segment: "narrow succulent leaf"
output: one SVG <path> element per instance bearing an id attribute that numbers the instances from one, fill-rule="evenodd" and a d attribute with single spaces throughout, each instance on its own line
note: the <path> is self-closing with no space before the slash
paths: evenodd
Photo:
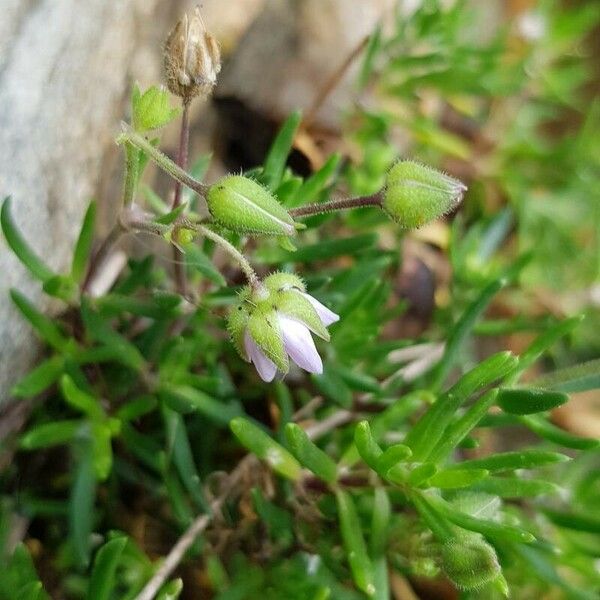
<path id="1" fill-rule="evenodd" d="M 503 540 L 511 542 L 528 543 L 535 541 L 535 537 L 529 532 L 518 527 L 504 524 L 488 520 L 476 518 L 461 512 L 441 499 L 428 496 L 429 502 L 447 519 L 458 526 L 481 534 L 492 539 Z"/>
<path id="2" fill-rule="evenodd" d="M 600 358 L 549 373 L 534 381 L 533 385 L 540 388 L 549 389 L 569 393 L 587 391 L 600 388 Z"/>
<path id="3" fill-rule="evenodd" d="M 64 360 L 62 356 L 54 356 L 41 363 L 17 382 L 11 389 L 11 395 L 17 398 L 31 398 L 41 393 L 55 383 L 64 369 Z"/>
<path id="4" fill-rule="evenodd" d="M 93 468 L 95 476 L 98 481 L 106 481 L 112 470 L 113 460 L 113 456 L 111 439 L 113 435 L 113 430 L 108 422 L 96 422 L 90 424 L 93 464 Z M 115 430 L 120 431 L 120 423 L 116 421 L 117 426 Z"/>
<path id="5" fill-rule="evenodd" d="M 24 450 L 35 450 L 68 443 L 73 439 L 83 425 L 82 421 L 78 420 L 62 420 L 33 426 L 20 438 L 20 447 Z"/>
<path id="6" fill-rule="evenodd" d="M 157 397 L 149 394 L 140 396 L 129 401 L 118 409 L 115 415 L 120 421 L 133 421 L 155 410 L 158 405 Z"/>
<path id="7" fill-rule="evenodd" d="M 432 375 L 432 389 L 438 389 L 458 359 L 460 350 L 464 342 L 473 329 L 477 320 L 484 312 L 494 297 L 506 284 L 506 280 L 501 279 L 493 281 L 484 288 L 481 291 L 477 298 L 471 303 L 462 316 L 452 329 L 445 346 L 444 355 L 435 369 Z"/>
<path id="8" fill-rule="evenodd" d="M 412 452 L 410 448 L 403 444 L 395 444 L 386 449 L 375 461 L 375 470 L 385 478 L 389 470 L 399 464 L 406 461 L 412 457 Z"/>
<path id="9" fill-rule="evenodd" d="M 194 461 L 191 447 L 183 420 L 180 414 L 164 406 L 163 411 L 167 432 L 168 442 L 173 461 L 183 483 L 196 505 L 198 509 L 207 511 L 209 506 L 206 500 L 202 486 L 202 482 Z"/>
<path id="10" fill-rule="evenodd" d="M 600 447 L 600 439 L 580 437 L 572 434 L 554 425 L 544 418 L 538 415 L 519 416 L 519 421 L 528 428 L 539 436 L 549 441 L 568 448 L 583 450 L 590 450 Z"/>
<path id="11" fill-rule="evenodd" d="M 482 469 L 469 469 L 456 468 L 452 469 L 447 469 L 437 472 L 427 480 L 427 486 L 436 487 L 442 489 L 455 489 L 467 487 L 485 478 L 489 475 L 489 471 Z"/>
<path id="12" fill-rule="evenodd" d="M 443 543 L 454 538 L 456 534 L 456 528 L 430 501 L 431 497 L 416 491 L 411 496 L 411 500 L 422 519 L 438 541 Z"/>
<path id="13" fill-rule="evenodd" d="M 301 122 L 302 116 L 298 110 L 289 115 L 279 131 L 265 159 L 262 175 L 263 182 L 273 191 L 280 185 L 283 175 L 288 156 L 292 148 L 296 132 Z"/>
<path id="14" fill-rule="evenodd" d="M 494 454 L 484 458 L 479 459 L 467 460 L 460 463 L 460 469 L 486 469 L 492 472 L 521 469 L 532 469 L 541 467 L 546 465 L 560 463 L 571 460 L 569 456 L 560 453 L 531 449 L 533 450 L 526 450 Z"/>
<path id="15" fill-rule="evenodd" d="M 71 491 L 69 503 L 69 533 L 77 562 L 85 568 L 89 563 L 91 544 L 91 536 L 94 518 L 94 507 L 96 483 L 93 462 L 92 447 L 89 441 L 84 441 L 79 446 Z"/>
<path id="16" fill-rule="evenodd" d="M 109 600 L 111 597 L 116 584 L 116 572 L 119 565 L 123 551 L 127 543 L 127 537 L 123 536 L 119 536 L 105 543 L 97 552 L 94 561 L 86 596 L 88 600 Z"/>
<path id="17" fill-rule="evenodd" d="M 562 392 L 550 391 L 542 389 L 527 388 L 500 389 L 497 400 L 498 404 L 506 413 L 518 415 L 526 415 L 548 411 L 561 405 L 568 401 L 568 395 Z"/>
<path id="18" fill-rule="evenodd" d="M 412 448 L 413 456 L 418 460 L 423 460 L 427 458 L 428 454 L 439 441 L 460 407 L 468 397 L 512 372 L 518 363 L 518 359 L 509 352 L 502 352 L 491 356 L 462 376 L 459 381 L 439 398 L 410 430 L 404 443 Z"/>
<path id="19" fill-rule="evenodd" d="M 63 395 L 68 404 L 77 410 L 87 415 L 93 419 L 101 419 L 105 416 L 105 412 L 100 402 L 94 397 L 80 389 L 69 375 L 64 374 L 60 381 L 60 387 Z"/>
<path id="20" fill-rule="evenodd" d="M 93 200 L 89 205 L 85 214 L 76 245 L 74 250 L 71 268 L 71 278 L 76 282 L 80 282 L 85 274 L 92 247 L 96 214 L 96 204 Z"/>
<path id="21" fill-rule="evenodd" d="M 226 403 L 194 387 L 185 385 L 177 385 L 164 383 L 160 386 L 159 391 L 161 398 L 166 402 L 169 407 L 178 412 L 183 413 L 199 412 L 217 424 L 226 425 L 234 418 L 240 416 L 242 413 L 240 406 L 236 403 Z"/>
<path id="22" fill-rule="evenodd" d="M 23 315 L 30 323 L 42 339 L 59 352 L 65 352 L 70 346 L 69 341 L 54 321 L 44 315 L 22 294 L 18 291 L 13 289 L 10 293 L 12 300 Z"/>
<path id="23" fill-rule="evenodd" d="M 540 358 L 544 352 L 560 339 L 568 334 L 580 324 L 583 318 L 579 315 L 565 320 L 553 327 L 549 328 L 532 342 L 520 356 L 518 368 L 515 372 L 511 382 L 517 379 L 519 375 Z"/>
<path id="24" fill-rule="evenodd" d="M 155 600 L 177 600 L 183 590 L 183 581 L 180 577 L 165 584 L 158 593 Z"/>
<path id="25" fill-rule="evenodd" d="M 388 493 L 383 487 L 376 487 L 374 491 L 373 507 L 371 525 L 371 533 L 369 543 L 370 553 L 372 557 L 380 557 L 385 553 L 385 549 L 389 535 L 389 528 L 391 516 L 391 505 Z"/>
<path id="26" fill-rule="evenodd" d="M 595 515 L 591 515 L 574 512 L 556 510 L 543 507 L 542 511 L 552 522 L 560 527 L 580 532 L 589 533 L 600 534 L 600 518 Z"/>
<path id="27" fill-rule="evenodd" d="M 383 454 L 383 451 L 372 436 L 370 427 L 368 421 L 361 421 L 356 426 L 354 433 L 354 442 L 359 453 L 364 462 L 373 469 L 376 470 L 378 461 Z"/>
<path id="28" fill-rule="evenodd" d="M 413 487 L 417 487 L 424 483 L 434 476 L 438 469 L 437 466 L 431 463 L 421 463 L 423 464 L 416 463 L 408 473 L 406 482 Z M 394 477 L 397 471 L 396 469 L 392 469 L 388 472 L 388 476 Z"/>
<path id="29" fill-rule="evenodd" d="M 471 431 L 487 413 L 489 409 L 496 401 L 498 393 L 498 389 L 492 389 L 475 402 L 465 413 L 465 414 L 447 428 L 442 439 L 436 445 L 431 452 L 427 455 L 427 459 L 434 462 L 438 462 L 444 459 Z"/>
<path id="30" fill-rule="evenodd" d="M 300 478 L 301 474 L 301 467 L 297 460 L 285 449 L 260 428 L 246 419 L 240 417 L 232 420 L 230 424 L 230 428 L 241 444 L 256 455 L 260 459 L 268 463 L 274 471 L 289 479 L 296 480 Z"/>
<path id="31" fill-rule="evenodd" d="M 88 301 L 84 298 L 81 305 L 82 317 L 87 330 L 94 340 L 110 347 L 114 352 L 115 357 L 123 364 L 137 371 L 141 371 L 145 366 L 145 360 L 136 346 L 120 334 L 113 330 L 107 322 L 96 312 L 92 308 Z"/>
<path id="32" fill-rule="evenodd" d="M 503 498 L 515 498 L 536 497 L 551 494 L 556 494 L 561 491 L 561 487 L 551 482 L 535 479 L 522 479 L 515 477 L 490 477 L 474 485 L 474 489 Z"/>
<path id="33" fill-rule="evenodd" d="M 294 423 L 288 423 L 285 428 L 285 433 L 288 445 L 292 453 L 302 465 L 324 481 L 330 484 L 336 483 L 337 475 L 337 468 L 335 462 L 313 442 L 310 439 L 304 430 Z"/>
<path id="34" fill-rule="evenodd" d="M 12 214 L 12 199 L 6 196 L 3 201 L 0 213 L 0 222 L 4 236 L 10 248 L 21 262 L 30 272 L 35 277 L 43 282 L 56 275 L 30 247 L 20 233 L 14 221 Z"/>
<path id="35" fill-rule="evenodd" d="M 341 534 L 346 554 L 356 586 L 368 596 L 373 597 L 376 592 L 372 562 L 368 555 L 365 541 L 363 537 L 361 524 L 356 511 L 353 500 L 349 494 L 341 490 L 336 490 L 336 497 Z"/>

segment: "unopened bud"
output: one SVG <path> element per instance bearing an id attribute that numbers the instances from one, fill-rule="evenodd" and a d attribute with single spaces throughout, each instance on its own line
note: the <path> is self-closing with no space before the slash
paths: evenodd
<path id="1" fill-rule="evenodd" d="M 168 88 L 174 94 L 189 102 L 192 98 L 201 95 L 208 95 L 216 83 L 217 76 L 221 68 L 221 61 L 219 45 L 215 38 L 207 31 L 201 16 L 199 7 L 196 8 L 192 17 L 188 18 L 187 14 L 179 21 L 167 38 L 164 51 L 164 63 Z"/>
<path id="2" fill-rule="evenodd" d="M 214 219 L 225 227 L 237 232 L 276 235 L 293 235 L 296 230 L 296 225 L 291 217 L 270 191 L 255 181 L 246 177 L 237 175 L 230 175 L 223 178 L 209 188 L 206 198 L 209 210 Z"/>
<path id="3" fill-rule="evenodd" d="M 494 581 L 502 574 L 495 550 L 483 537 L 474 534 L 457 537 L 446 542 L 442 548 L 442 566 L 447 575 L 459 589 L 468 590 L 477 590 Z"/>
<path id="4" fill-rule="evenodd" d="M 388 172 L 382 207 L 392 220 L 406 228 L 417 228 L 451 211 L 460 203 L 467 188 L 463 183 L 458 180 L 432 168 L 413 161 L 407 161 L 397 162 Z"/>

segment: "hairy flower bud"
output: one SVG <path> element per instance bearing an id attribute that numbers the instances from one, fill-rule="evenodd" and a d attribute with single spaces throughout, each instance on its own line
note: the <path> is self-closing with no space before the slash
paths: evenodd
<path id="1" fill-rule="evenodd" d="M 208 95 L 216 83 L 216 79 L 221 67 L 220 49 L 217 41 L 206 29 L 200 13 L 200 8 L 197 6 L 192 17 L 188 18 L 187 14 L 178 22 L 167 38 L 164 51 L 164 64 L 168 88 L 174 94 L 181 97 L 188 102 L 194 97 L 201 95 Z"/>
<path id="2" fill-rule="evenodd" d="M 295 234 L 296 226 L 292 218 L 276 199 L 271 192 L 252 179 L 237 175 L 230 175 L 223 178 L 209 188 L 206 198 L 209 210 L 214 219 L 227 228 L 243 233 L 265 234 L 290 236 Z"/>
<path id="3" fill-rule="evenodd" d="M 447 541 L 442 548 L 442 563 L 444 571 L 459 589 L 468 590 L 477 590 L 497 579 L 502 574 L 495 550 L 482 536 L 474 534 L 458 537 Z"/>
<path id="4" fill-rule="evenodd" d="M 233 308 L 228 318 L 228 327 L 235 347 L 244 360 L 254 363 L 260 377 L 265 381 L 272 381 L 278 371 L 284 374 L 288 371 L 290 358 L 300 367 L 311 373 L 321 373 L 323 368 L 322 362 L 311 336 L 311 332 L 326 340 L 330 340 L 327 326 L 337 321 L 339 317 L 317 300 L 305 292 L 304 284 L 296 275 L 283 273 L 275 273 L 266 278 L 258 289 L 253 289 L 248 286 L 240 293 L 238 305 Z"/>
<path id="5" fill-rule="evenodd" d="M 417 228 L 451 211 L 460 203 L 467 188 L 462 182 L 430 167 L 421 164 L 416 162 L 407 160 L 396 163 L 388 172 L 382 207 L 392 220 L 406 228 Z"/>

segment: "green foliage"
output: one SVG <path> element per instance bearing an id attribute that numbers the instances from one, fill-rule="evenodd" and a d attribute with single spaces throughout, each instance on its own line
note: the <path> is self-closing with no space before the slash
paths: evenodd
<path id="1" fill-rule="evenodd" d="M 202 187 L 210 156 L 193 161 L 179 207 L 168 206 L 155 191 L 140 184 L 149 216 L 144 229 L 183 252 L 187 291 L 184 300 L 164 263 L 151 257 L 131 258 L 109 290 L 93 298 L 88 285 L 98 267 L 94 246 L 95 203 L 89 203 L 68 273 L 54 273 L 15 226 L 10 198 L 2 202 L 1 225 L 7 244 L 45 293 L 63 306 L 50 317 L 19 291 L 10 291 L 15 307 L 43 342 L 46 354 L 10 393 L 25 408 L 26 426 L 0 444 L 0 599 L 59 597 L 128 600 L 140 593 L 178 537 L 191 526 L 196 535 L 173 579 L 163 581 L 156 598 L 199 597 L 258 600 L 391 598 L 393 579 L 406 585 L 432 578 L 450 594 L 455 587 L 466 598 L 594 598 L 600 590 L 598 440 L 564 428 L 552 411 L 575 393 L 599 388 L 597 310 L 584 302 L 598 273 L 598 212 L 593 203 L 597 179 L 599 103 L 589 103 L 583 89 L 591 68 L 581 41 L 600 16 L 593 2 L 568 11 L 552 1 L 540 3 L 535 14 L 543 25 L 539 40 L 528 40 L 514 28 L 500 26 L 486 42 L 476 35 L 479 11 L 462 0 L 445 3 L 428 0 L 374 33 L 363 55 L 358 84 L 362 94 L 376 91 L 373 102 L 359 103 L 347 114 L 346 134 L 354 152 L 326 155 L 306 179 L 293 172 L 287 161 L 303 122 L 295 112 L 282 125 L 262 165 Z M 342 190 L 370 197 L 388 183 L 386 212 L 405 225 L 421 225 L 421 213 L 408 214 L 418 200 L 430 217 L 451 210 L 462 187 L 443 168 L 469 186 L 459 213 L 412 234 L 374 210 L 296 218 L 294 209 L 323 203 Z M 324 373 L 306 376 L 292 366 L 272 314 L 273 302 L 317 334 Z M 165 91 L 155 86 L 143 93 L 133 89 L 132 124 L 142 134 L 160 128 L 176 116 Z M 146 162 L 157 159 L 158 138 L 142 147 L 126 140 L 125 224 Z M 245 327 L 287 379 L 266 386 L 245 361 Z M 297 293 L 306 292 L 340 316 L 328 332 L 310 301 Z M 240 258 L 255 265 L 271 297 L 252 281 L 243 288 Z M 281 235 L 297 234 L 297 250 L 281 243 Z M 162 168 L 181 180 L 174 161 L 163 161 Z M 21 531 L 27 545 L 12 546 L 12 532 Z M 549 317 L 547 287 L 556 287 Z M 415 156 L 433 169 L 397 157 Z M 264 234 L 249 243 L 244 232 Z"/>

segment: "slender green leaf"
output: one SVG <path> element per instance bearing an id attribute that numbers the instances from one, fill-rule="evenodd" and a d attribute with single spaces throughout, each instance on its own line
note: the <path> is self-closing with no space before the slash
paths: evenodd
<path id="1" fill-rule="evenodd" d="M 246 419 L 240 417 L 232 420 L 230 424 L 230 428 L 242 445 L 252 452 L 259 458 L 269 464 L 273 470 L 285 477 L 294 480 L 298 480 L 301 475 L 301 467 L 297 460 L 284 448 L 261 429 Z"/>
<path id="2" fill-rule="evenodd" d="M 375 470 L 385 478 L 389 470 L 394 467 L 399 463 L 404 462 L 412 457 L 412 452 L 410 448 L 403 444 L 395 444 L 386 449 L 379 457 L 375 459 Z"/>
<path id="3" fill-rule="evenodd" d="M 300 112 L 297 111 L 290 114 L 282 126 L 275 139 L 265 159 L 262 175 L 263 182 L 273 191 L 280 185 L 284 171 L 288 156 L 292 148 L 293 142 L 302 117 Z"/>
<path id="4" fill-rule="evenodd" d="M 443 437 L 436 445 L 426 458 L 434 462 L 438 462 L 444 459 L 471 431 L 487 413 L 490 407 L 495 403 L 498 393 L 498 389 L 492 389 L 475 402 L 465 413 L 465 414 L 449 426 L 444 433 Z"/>
<path id="5" fill-rule="evenodd" d="M 92 447 L 90 441 L 83 441 L 79 445 L 71 492 L 69 504 L 69 524 L 70 536 L 76 562 L 85 568 L 89 563 L 91 544 L 91 536 L 94 519 L 94 505 L 96 484 L 93 461 Z"/>
<path id="6" fill-rule="evenodd" d="M 435 487 L 442 489 L 456 489 L 470 486 L 474 483 L 479 481 L 485 478 L 489 475 L 489 471 L 482 469 L 468 469 L 454 468 L 440 471 L 436 473 L 431 477 L 427 481 L 428 486 Z"/>
<path id="7" fill-rule="evenodd" d="M 66 351 L 70 345 L 69 340 L 65 337 L 60 329 L 55 322 L 38 311 L 28 299 L 18 291 L 13 289 L 10 293 L 12 300 L 23 315 L 30 323 L 42 339 L 54 348 L 60 352 Z"/>
<path id="8" fill-rule="evenodd" d="M 561 488 L 557 485 L 551 482 L 534 479 L 522 479 L 515 477 L 490 477 L 476 484 L 473 488 L 502 498 L 511 498 L 534 497 L 549 494 L 555 494 L 560 492 Z"/>
<path id="9" fill-rule="evenodd" d="M 436 498 L 432 496 L 428 496 L 429 502 L 446 518 L 453 523 L 466 529 L 477 532 L 492 539 L 504 540 L 512 542 L 525 543 L 530 543 L 535 541 L 535 537 L 529 532 L 518 527 L 487 520 L 476 518 L 461 512 L 440 498 Z"/>
<path id="10" fill-rule="evenodd" d="M 156 596 L 156 600 L 176 600 L 180 595 L 183 590 L 183 583 L 182 579 L 178 578 L 171 581 L 164 585 Z"/>
<path id="11" fill-rule="evenodd" d="M 568 397 L 565 393 L 559 392 L 549 391 L 541 389 L 526 388 L 518 389 L 515 388 L 511 389 L 500 389 L 497 400 L 498 404 L 506 413 L 518 415 L 524 415 L 542 412 L 550 410 L 563 404 L 568 401 Z"/>
<path id="12" fill-rule="evenodd" d="M 116 570 L 120 563 L 122 553 L 127 543 L 127 537 L 123 536 L 119 536 L 105 543 L 98 551 L 95 556 L 86 598 L 89 600 L 108 600 L 112 597 L 112 593 L 115 586 L 115 582 Z"/>
<path id="13" fill-rule="evenodd" d="M 570 393 L 577 392 L 581 392 L 600 388 L 600 358 L 549 373 L 534 381 L 533 385 L 540 388 L 549 389 Z"/>
<path id="14" fill-rule="evenodd" d="M 600 447 L 600 440 L 592 438 L 586 438 L 573 435 L 562 429 L 557 427 L 541 416 L 536 415 L 520 416 L 519 421 L 542 438 L 562 446 L 569 448 L 584 450 L 594 449 Z"/>
<path id="15" fill-rule="evenodd" d="M 105 417 L 105 412 L 100 402 L 94 397 L 77 387 L 70 375 L 64 374 L 60 381 L 60 385 L 62 393 L 66 401 L 75 409 L 84 413 L 93 419 L 101 419 Z"/>
<path id="16" fill-rule="evenodd" d="M 9 246 L 21 262 L 31 273 L 35 277 L 43 282 L 55 275 L 55 274 L 37 255 L 29 246 L 21 235 L 12 217 L 12 198 L 6 197 L 3 202 L 0 214 L 0 223 L 6 240 Z"/>
<path id="17" fill-rule="evenodd" d="M 389 528 L 391 516 L 391 505 L 387 491 L 382 487 L 376 487 L 374 491 L 374 496 L 371 527 L 371 533 L 369 543 L 370 552 L 373 557 L 381 556 L 385 553 L 385 549 L 389 535 Z"/>
<path id="18" fill-rule="evenodd" d="M 25 450 L 34 450 L 67 443 L 71 441 L 83 425 L 82 420 L 61 420 L 34 426 L 27 431 L 20 439 L 20 447 Z"/>
<path id="19" fill-rule="evenodd" d="M 336 490 L 336 497 L 341 534 L 347 559 L 349 563 L 356 586 L 368 596 L 373 597 L 376 592 L 373 567 L 367 552 L 365 541 L 363 537 L 361 524 L 359 520 L 353 500 L 349 494 L 341 490 Z"/>
<path id="20" fill-rule="evenodd" d="M 383 450 L 379 446 L 372 435 L 368 421 L 362 421 L 356 425 L 354 432 L 354 442 L 361 457 L 365 462 L 368 465 L 375 470 L 378 464 L 378 461 L 383 454 Z"/>
<path id="21" fill-rule="evenodd" d="M 16 383 L 11 390 L 11 394 L 18 398 L 31 398 L 39 394 L 54 384 L 62 372 L 64 367 L 64 361 L 62 356 L 54 356 L 41 363 Z"/>
<path id="22" fill-rule="evenodd" d="M 501 279 L 492 282 L 486 286 L 472 304 L 468 307 L 463 315 L 452 329 L 446 343 L 444 354 L 442 358 L 432 374 L 432 389 L 438 389 L 458 359 L 460 350 L 467 337 L 471 332 L 477 320 L 484 312 L 493 298 L 500 290 L 506 284 L 506 280 Z"/>
<path id="23" fill-rule="evenodd" d="M 497 471 L 538 468 L 545 465 L 565 462 L 570 460 L 570 457 L 560 453 L 531 449 L 533 450 L 526 450 L 494 454 L 484 458 L 464 461 L 460 463 L 460 469 L 486 469 L 492 472 Z"/>
<path id="24" fill-rule="evenodd" d="M 182 385 L 162 384 L 160 387 L 160 396 L 167 404 L 172 409 L 182 413 L 199 412 L 205 415 L 216 423 L 227 425 L 232 419 L 241 415 L 242 411 L 238 403 L 227 403 L 221 400 L 214 398 L 198 389 L 188 386 Z"/>
<path id="25" fill-rule="evenodd" d="M 81 311 L 83 320 L 87 330 L 94 340 L 108 346 L 113 350 L 118 361 L 124 365 L 136 371 L 140 371 L 145 367 L 145 362 L 144 358 L 136 347 L 124 337 L 112 329 L 110 325 L 96 312 L 92 309 L 88 301 L 84 298 L 82 301 Z"/>
<path id="26" fill-rule="evenodd" d="M 85 274 L 87 265 L 90 255 L 93 239 L 96 214 L 96 204 L 93 200 L 89 205 L 84 217 L 81 229 L 74 250 L 71 268 L 71 278 L 76 282 L 80 282 Z"/>
<path id="27" fill-rule="evenodd" d="M 285 433 L 288 445 L 292 453 L 301 464 L 327 483 L 331 484 L 335 483 L 337 476 L 337 468 L 335 462 L 317 446 L 312 442 L 304 430 L 294 423 L 288 423 L 285 428 Z"/>
<path id="28" fill-rule="evenodd" d="M 182 481 L 198 508 L 202 510 L 208 510 L 208 504 L 203 492 L 201 479 L 197 471 L 184 422 L 180 414 L 170 409 L 163 407 L 163 413 L 166 424 L 168 436 L 168 441 L 173 460 Z"/>
<path id="29" fill-rule="evenodd" d="M 559 526 L 564 528 L 582 532 L 600 534 L 600 518 L 595 515 L 589 515 L 573 512 L 555 510 L 543 507 L 542 511 L 552 522 Z"/>

